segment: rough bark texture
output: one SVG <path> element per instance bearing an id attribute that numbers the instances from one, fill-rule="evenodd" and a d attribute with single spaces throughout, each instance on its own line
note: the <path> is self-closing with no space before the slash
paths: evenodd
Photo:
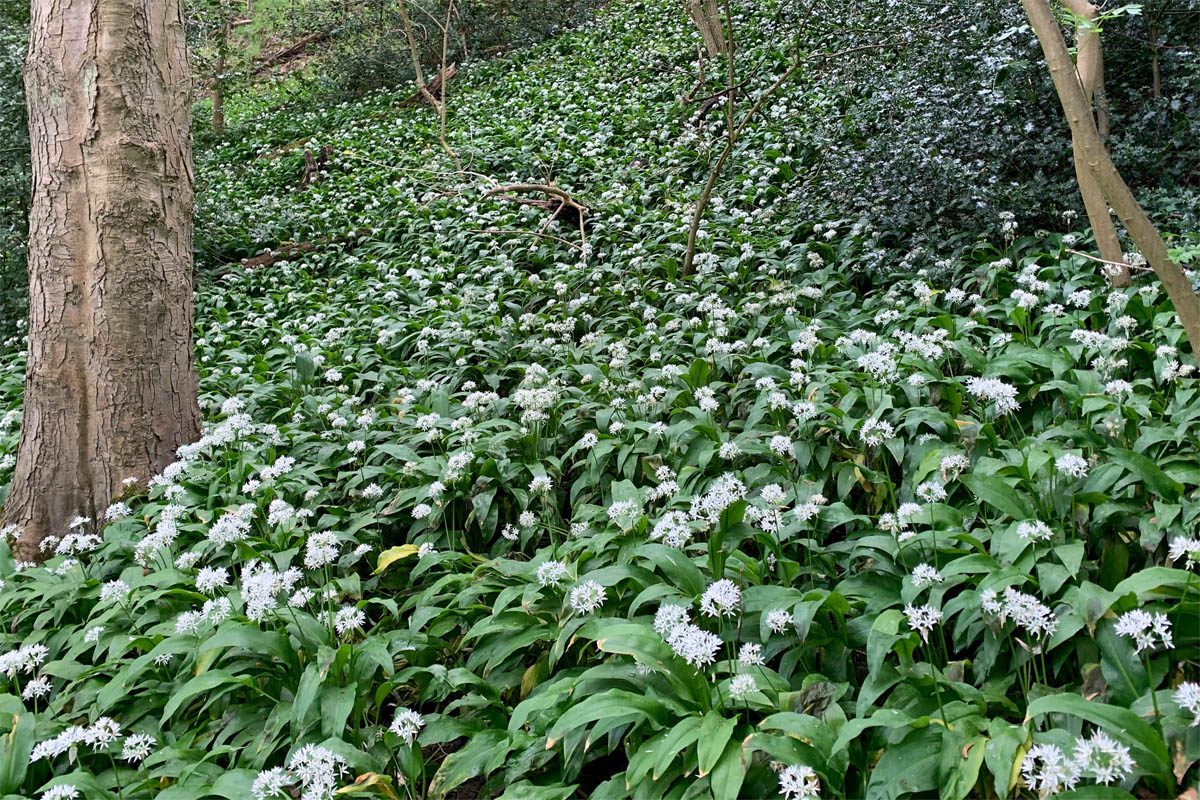
<path id="1" fill-rule="evenodd" d="M 62 535 L 75 515 L 96 519 L 130 476 L 143 482 L 173 460 L 176 448 L 198 436 L 197 384 L 192 359 L 192 218 L 193 202 L 187 61 L 179 0 L 33 0 L 25 75 L 33 173 L 28 266 L 30 290 L 29 345 L 23 425 L 5 523 L 19 525 L 18 558 L 37 560 L 39 543 L 45 536 Z"/>
<path id="2" fill-rule="evenodd" d="M 1048 64 L 1055 87 L 1073 136 L 1081 149 L 1087 169 L 1095 179 L 1108 202 L 1122 222 L 1164 287 L 1182 324 L 1194 354 L 1200 358 L 1200 300 L 1180 265 L 1172 261 L 1162 237 L 1119 174 L 1100 137 L 1090 105 L 1084 93 L 1057 21 L 1046 0 L 1021 0 Z"/>
<path id="3" fill-rule="evenodd" d="M 716 0 L 684 0 L 687 10 L 701 35 L 706 52 L 710 56 L 725 54 L 727 45 Z"/>
<path id="4" fill-rule="evenodd" d="M 1098 184 L 1086 166 L 1084 153 L 1077 136 L 1072 134 L 1074 164 L 1080 191 L 1101 258 L 1114 264 L 1122 263 L 1123 251 L 1104 196 Z M 1076 25 L 1076 72 L 1086 98 L 1090 104 L 1103 88 L 1103 63 L 1100 33 L 1096 25 L 1099 9 L 1087 0 L 1065 0 L 1065 4 L 1082 22 Z M 1117 287 L 1129 286 L 1131 282 L 1129 270 L 1109 267 L 1110 282 Z"/>

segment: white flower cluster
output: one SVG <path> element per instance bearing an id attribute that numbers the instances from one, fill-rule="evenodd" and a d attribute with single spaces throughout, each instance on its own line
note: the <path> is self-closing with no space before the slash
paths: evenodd
<path id="1" fill-rule="evenodd" d="M 410 746 L 415 742 L 420 730 L 425 724 L 423 718 L 416 712 L 408 708 L 398 708 L 389 730 L 404 740 Z"/>
<path id="2" fill-rule="evenodd" d="M 323 747 L 307 744 L 295 751 L 289 760 L 286 769 L 279 767 L 261 771 L 251 786 L 251 793 L 255 800 L 266 800 L 279 797 L 295 797 L 289 791 L 289 787 L 298 786 L 300 790 L 300 800 L 330 800 L 337 789 L 340 778 L 349 768 L 344 758 Z"/>
<path id="3" fill-rule="evenodd" d="M 246 503 L 241 505 L 236 509 L 225 513 L 215 521 L 208 531 L 207 538 L 217 546 L 223 546 L 246 539 L 249 533 L 253 518 L 255 507 L 253 503 Z"/>
<path id="4" fill-rule="evenodd" d="M 685 547 L 692 541 L 694 534 L 689 516 L 681 511 L 668 511 L 655 525 L 648 535 L 652 541 L 660 542 L 670 547 L 679 548 Z"/>
<path id="5" fill-rule="evenodd" d="M 1049 526 L 1039 520 L 1021 521 L 1017 527 L 1017 534 L 1021 539 L 1026 541 L 1043 542 L 1052 538 L 1054 534 L 1053 530 Z"/>
<path id="6" fill-rule="evenodd" d="M 513 403 L 522 410 L 520 420 L 522 424 L 541 422 L 549 418 L 549 411 L 557 405 L 561 391 L 558 381 L 549 379 L 547 371 L 538 365 L 530 365 L 521 386 L 513 394 L 511 398 Z"/>
<path id="7" fill-rule="evenodd" d="M 49 652 L 48 648 L 44 644 L 36 644 L 25 645 L 0 656 L 0 671 L 9 678 L 16 676 L 20 671 L 30 675 L 44 662 Z"/>
<path id="8" fill-rule="evenodd" d="M 939 609 L 930 605 L 915 606 L 909 603 L 904 609 L 904 613 L 911 628 L 919 632 L 923 641 L 928 642 L 929 633 L 941 622 L 943 615 Z"/>
<path id="9" fill-rule="evenodd" d="M 242 593 L 245 606 L 245 616 L 254 621 L 259 621 L 265 618 L 268 612 L 277 607 L 277 596 L 281 593 L 291 593 L 303 576 L 298 568 L 293 567 L 281 572 L 276 571 L 271 565 L 261 562 L 251 562 L 243 568 L 241 576 Z"/>
<path id="10" fill-rule="evenodd" d="M 708 616 L 720 618 L 736 616 L 740 610 L 741 596 L 741 589 L 732 581 L 728 579 L 721 579 L 709 585 L 703 594 L 700 604 L 701 612 Z"/>
<path id="11" fill-rule="evenodd" d="M 602 606 L 606 598 L 606 589 L 594 580 L 586 580 L 575 586 L 570 593 L 568 603 L 575 612 L 584 614 L 593 612 Z"/>
<path id="12" fill-rule="evenodd" d="M 1183 709 L 1194 716 L 1189 726 L 1200 726 L 1200 683 L 1185 681 L 1179 685 L 1171 698 Z"/>
<path id="13" fill-rule="evenodd" d="M 1021 592 L 1010 585 L 1004 589 L 1002 599 L 994 589 L 988 589 L 982 592 L 980 597 L 982 610 L 997 617 L 1002 625 L 1010 619 L 1019 627 L 1025 629 L 1031 636 L 1041 639 L 1048 638 L 1057 630 L 1058 620 L 1051 610 L 1032 595 Z"/>
<path id="14" fill-rule="evenodd" d="M 791 765 L 783 768 L 779 773 L 779 788 L 781 793 L 786 800 L 819 800 L 820 794 L 820 784 L 819 779 L 814 770 L 806 765 Z"/>
<path id="15" fill-rule="evenodd" d="M 1056 458 L 1055 467 L 1058 472 L 1073 478 L 1083 478 L 1087 476 L 1089 469 L 1089 464 L 1087 460 L 1078 455 L 1069 453 L 1064 453 Z"/>
<path id="16" fill-rule="evenodd" d="M 714 663 L 722 643 L 719 636 L 705 631 L 690 621 L 690 611 L 688 607 L 674 604 L 663 604 L 656 613 L 654 625 L 655 629 L 664 639 L 676 655 L 695 668 L 700 668 Z"/>
<path id="17" fill-rule="evenodd" d="M 1069 756 L 1058 745 L 1045 743 L 1031 746 L 1021 765 L 1021 773 L 1026 786 L 1044 798 L 1065 791 L 1075 789 L 1081 779 L 1088 778 L 1105 785 L 1123 782 L 1135 768 L 1129 749 L 1115 741 L 1103 731 L 1097 730 L 1088 739 L 1078 737 Z"/>
<path id="18" fill-rule="evenodd" d="M 1136 646 L 1136 652 L 1140 653 L 1144 650 L 1170 649 L 1174 647 L 1170 621 L 1164 613 L 1151 613 L 1141 609 L 1136 609 L 1119 616 L 1114 629 L 1119 635 L 1134 639 Z"/>
<path id="19" fill-rule="evenodd" d="M 339 545 L 337 535 L 329 531 L 323 531 L 309 535 L 306 543 L 304 563 L 306 568 L 314 570 L 324 567 L 336 561 L 339 555 Z"/>
<path id="20" fill-rule="evenodd" d="M 1172 562 L 1185 558 L 1185 568 L 1190 569 L 1200 562 L 1200 538 L 1196 537 L 1176 536 L 1170 541 L 1168 553 L 1168 560 Z"/>
<path id="21" fill-rule="evenodd" d="M 536 579 L 541 587 L 556 586 L 567 577 L 567 567 L 563 562 L 555 560 L 548 560 L 539 565 L 536 570 Z"/>
<path id="22" fill-rule="evenodd" d="M 970 377 L 966 383 L 966 388 L 973 397 L 989 404 L 997 415 L 1004 415 L 1017 411 L 1021 405 L 1016 401 L 1017 392 L 1016 388 L 998 379 L 990 378 Z"/>
<path id="23" fill-rule="evenodd" d="M 136 562 L 141 566 L 146 567 L 149 563 L 150 558 L 162 550 L 169 550 L 178 536 L 178 523 L 187 511 L 185 507 L 174 504 L 169 504 L 162 509 L 153 531 L 144 536 L 135 547 L 134 557 Z"/>
<path id="24" fill-rule="evenodd" d="M 109 717 L 103 716 L 98 718 L 89 726 L 70 726 L 54 737 L 40 742 L 34 746 L 29 761 L 34 762 L 44 759 L 51 760 L 81 745 L 87 745 L 97 752 L 122 739 L 121 725 Z M 154 737 L 146 734 L 134 734 L 126 737 L 121 759 L 135 763 L 144 760 L 152 751 L 155 741 Z"/>
<path id="25" fill-rule="evenodd" d="M 718 521 L 722 512 L 730 506 L 747 496 L 747 488 L 744 483 L 731 473 L 725 473 L 711 484 L 706 492 L 692 500 L 690 513 L 692 518 L 714 524 Z"/>

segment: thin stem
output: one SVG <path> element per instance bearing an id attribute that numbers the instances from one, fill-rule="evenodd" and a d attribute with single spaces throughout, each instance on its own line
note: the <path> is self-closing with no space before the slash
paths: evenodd
<path id="1" fill-rule="evenodd" d="M 109 751 L 108 754 L 110 762 L 113 768 L 115 782 L 116 782 L 118 798 L 123 798 L 123 789 L 120 780 L 118 767 L 111 751 Z"/>
<path id="2" fill-rule="evenodd" d="M 1165 734 L 1162 723 L 1162 719 L 1157 698 L 1157 693 L 1152 682 L 1150 692 L 1154 714 L 1154 724 L 1168 751 L 1172 750 Z M 1149 681 L 1150 671 L 1151 673 L 1148 654 L 1143 654 L 1142 659 L 1147 675 Z"/>
<path id="3" fill-rule="evenodd" d="M 939 710 L 940 717 L 947 728 L 949 724 L 946 718 L 943 701 L 938 680 L 937 666 L 930 661 L 931 675 L 934 685 L 934 690 Z M 927 652 L 933 649 L 927 646 Z M 929 655 L 933 655 L 930 651 Z"/>

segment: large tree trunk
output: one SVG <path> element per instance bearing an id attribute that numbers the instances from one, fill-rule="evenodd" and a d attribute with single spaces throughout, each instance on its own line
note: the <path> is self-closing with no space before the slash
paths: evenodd
<path id="1" fill-rule="evenodd" d="M 1099 134 L 1090 104 L 1085 95 L 1057 21 L 1046 0 L 1020 0 L 1045 56 L 1059 98 L 1072 133 L 1084 157 L 1084 162 L 1108 202 L 1122 222 L 1164 287 L 1181 322 L 1195 356 L 1200 358 L 1200 299 L 1183 269 L 1171 259 L 1162 237 L 1116 169 Z"/>
<path id="2" fill-rule="evenodd" d="M 33 189 L 29 231 L 30 316 L 24 416 L 15 472 L 4 521 L 20 528 L 16 557 L 36 561 L 43 538 L 62 535 L 75 515 L 97 519 L 128 477 L 144 482 L 174 459 L 176 448 L 198 436 L 197 380 L 192 361 L 192 235 L 193 179 L 191 168 L 189 83 L 180 0 L 33 0 L 25 77 L 32 157 Z"/>
<path id="3" fill-rule="evenodd" d="M 720 55 L 726 53 L 727 45 L 716 0 L 684 0 L 688 12 L 700 33 L 708 56 Z"/>

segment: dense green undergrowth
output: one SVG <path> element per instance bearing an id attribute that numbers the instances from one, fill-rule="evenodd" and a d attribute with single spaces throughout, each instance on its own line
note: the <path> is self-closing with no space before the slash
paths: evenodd
<path id="1" fill-rule="evenodd" d="M 945 262 L 919 254 L 864 257 L 864 232 L 846 221 L 800 219 L 794 202 L 806 179 L 786 126 L 811 98 L 801 75 L 748 130 L 702 230 L 697 276 L 678 276 L 692 200 L 723 134 L 718 113 L 698 130 L 678 103 L 695 79 L 692 31 L 668 3 L 618 4 L 576 34 L 465 72 L 453 98 L 449 139 L 468 171 L 459 173 L 438 145 L 431 113 L 395 107 L 406 91 L 321 110 L 229 114 L 243 137 L 202 155 L 197 356 L 207 428 L 155 481 L 53 542 L 44 566 L 0 562 L 6 693 L 0 699 L 0 796 L 109 798 L 390 797 L 649 798 L 1170 797 L 1196 782 L 1200 747 L 1200 644 L 1198 388 L 1182 333 L 1164 296 L 1142 272 L 1131 289 L 1109 290 L 1065 218 L 1061 232 L 1013 230 Z M 592 207 L 584 234 L 535 207 L 484 195 L 494 181 L 555 181 Z M 0 371 L 0 470 L 8 472 L 16 445 L 23 361 L 12 341 Z M 785 32 L 743 17 L 754 92 L 786 68 Z M 288 241 L 312 245 L 294 258 L 247 271 L 235 260 Z M 299 187 L 304 149 L 332 152 L 323 180 Z"/>

